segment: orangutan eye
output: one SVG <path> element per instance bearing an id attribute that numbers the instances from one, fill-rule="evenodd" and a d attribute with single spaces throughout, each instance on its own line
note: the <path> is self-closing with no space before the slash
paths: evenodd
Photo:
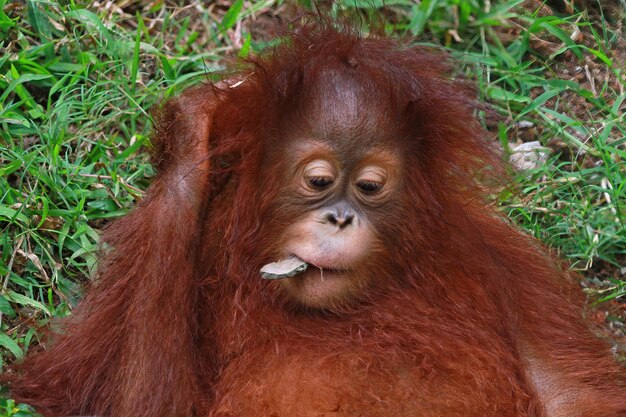
<path id="1" fill-rule="evenodd" d="M 362 193 L 368 195 L 372 195 L 377 193 L 382 190 L 387 180 L 388 173 L 384 168 L 376 166 L 367 166 L 360 171 L 356 181 L 356 188 Z"/>
<path id="2" fill-rule="evenodd" d="M 331 185 L 335 181 L 331 178 L 327 177 L 312 177 L 307 179 L 310 185 L 316 188 L 322 189 L 326 188 Z"/>
<path id="3" fill-rule="evenodd" d="M 309 162 L 305 167 L 303 174 L 305 185 L 314 190 L 323 190 L 331 186 L 335 181 L 335 170 L 329 161 L 320 159 Z"/>
<path id="4" fill-rule="evenodd" d="M 379 191 L 383 186 L 383 184 L 377 182 L 371 181 L 363 181 L 365 180 L 357 182 L 357 186 L 359 190 L 366 194 L 373 194 Z"/>

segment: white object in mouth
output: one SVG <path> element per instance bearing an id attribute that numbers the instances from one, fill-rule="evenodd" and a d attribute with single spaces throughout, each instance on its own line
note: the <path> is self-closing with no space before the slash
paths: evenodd
<path id="1" fill-rule="evenodd" d="M 262 278 L 270 280 L 281 279 L 292 277 L 306 270 L 308 266 L 308 263 L 294 255 L 293 255 L 285 259 L 264 265 L 261 269 L 260 272 Z"/>

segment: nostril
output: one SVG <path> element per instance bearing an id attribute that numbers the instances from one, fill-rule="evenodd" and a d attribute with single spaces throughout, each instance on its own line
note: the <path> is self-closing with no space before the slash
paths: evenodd
<path id="1" fill-rule="evenodd" d="M 356 222 L 356 214 L 351 208 L 346 206 L 343 204 L 338 204 L 326 210 L 322 217 L 323 221 L 332 225 L 337 226 L 341 229 Z"/>
<path id="2" fill-rule="evenodd" d="M 352 214 L 343 214 L 329 213 L 326 215 L 326 219 L 330 224 L 338 226 L 342 228 L 351 224 L 355 216 Z"/>
<path id="3" fill-rule="evenodd" d="M 353 219 L 354 219 L 355 215 L 353 214 L 347 213 L 349 214 L 345 214 L 342 220 L 343 220 L 341 224 L 339 225 L 344 225 L 346 226 L 351 224 Z"/>

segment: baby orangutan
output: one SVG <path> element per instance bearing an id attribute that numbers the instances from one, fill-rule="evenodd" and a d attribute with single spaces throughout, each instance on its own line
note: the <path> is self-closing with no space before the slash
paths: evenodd
<path id="1" fill-rule="evenodd" d="M 626 417 L 626 379 L 604 343 L 593 336 L 581 316 L 582 298 L 573 278 L 534 240 L 506 221 L 487 201 L 504 170 L 474 115 L 473 92 L 462 80 L 453 80 L 443 55 L 378 35 L 363 36 L 328 24 L 302 24 L 274 50 L 257 58 L 230 81 L 197 87 L 166 103 L 156 114 L 154 164 L 158 172 L 145 200 L 132 212 L 109 227 L 102 238 L 106 245 L 94 286 L 44 350 L 31 355 L 11 372 L 11 395 L 47 416 L 92 415 L 115 417 L 232 416 L 513 417 Z"/>

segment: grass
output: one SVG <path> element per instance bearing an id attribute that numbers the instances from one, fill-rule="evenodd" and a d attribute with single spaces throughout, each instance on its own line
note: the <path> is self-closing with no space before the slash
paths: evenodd
<path id="1" fill-rule="evenodd" d="M 0 0 L 0 117 L 0 348 L 3 366 L 22 357 L 38 339 L 38 327 L 69 313 L 80 297 L 80 284 L 93 275 L 99 232 L 108 221 L 122 216 L 140 198 L 154 173 L 147 160 L 151 106 L 192 84 L 213 78 L 224 56 L 243 56 L 262 50 L 269 43 L 262 24 L 275 14 L 285 14 L 283 0 L 235 1 L 167 8 L 160 2 L 127 2 L 124 9 L 90 7 L 82 1 L 27 1 L 23 4 Z M 519 142 L 539 141 L 550 153 L 546 162 L 516 175 L 515 193 L 503 192 L 498 201 L 503 211 L 521 226 L 557 250 L 587 277 L 598 300 L 607 303 L 626 294 L 626 233 L 626 124 L 623 119 L 626 106 L 624 63 L 614 52 L 624 47 L 618 13 L 608 10 L 552 15 L 538 2 L 507 1 L 399 0 L 352 0 L 336 2 L 330 13 L 382 18 L 389 33 L 417 35 L 421 42 L 448 49 L 459 62 L 460 72 L 477 81 L 479 95 L 494 108 L 494 114 L 479 114 L 494 139 L 506 151 Z M 0 416 L 29 416 L 28 407 L 0 398 Z"/>

